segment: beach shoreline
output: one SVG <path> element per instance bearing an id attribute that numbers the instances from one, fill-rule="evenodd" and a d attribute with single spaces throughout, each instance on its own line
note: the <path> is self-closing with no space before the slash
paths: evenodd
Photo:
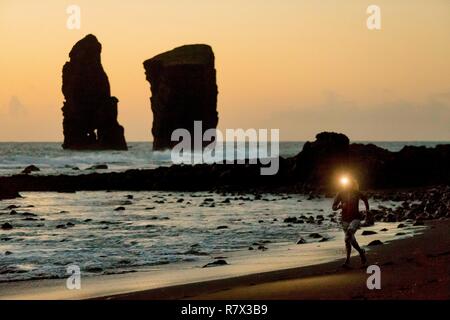
<path id="1" fill-rule="evenodd" d="M 213 281 L 196 283 L 118 295 L 101 297 L 100 299 L 138 300 L 171 299 L 228 300 L 269 300 L 274 299 L 278 300 L 353 299 L 427 299 L 449 300 L 450 296 L 450 240 L 448 236 L 450 220 L 446 219 L 426 223 L 428 227 L 423 233 L 410 238 L 393 241 L 387 245 L 379 246 L 368 252 L 369 264 L 375 264 L 381 267 L 382 281 L 382 290 L 369 290 L 366 285 L 368 275 L 365 269 L 357 268 L 346 270 L 341 267 L 341 260 L 316 265 Z M 352 260 L 352 265 L 357 267 L 359 258 L 354 256 Z"/>
<path id="2" fill-rule="evenodd" d="M 380 265 L 382 272 L 382 290 L 369 291 L 366 286 L 367 275 L 365 270 L 359 268 L 359 258 L 354 256 L 352 260 L 353 270 L 344 271 L 341 267 L 342 261 L 336 253 L 343 245 L 338 232 L 334 241 L 301 245 L 283 246 L 259 253 L 249 262 L 248 253 L 226 257 L 230 265 L 207 268 L 201 268 L 201 263 L 187 264 L 185 269 L 180 270 L 179 265 L 174 264 L 170 272 L 141 272 L 90 277 L 82 280 L 82 290 L 68 290 L 65 286 L 66 279 L 55 279 L 20 281 L 1 283 L 0 299 L 81 299 L 134 300 L 211 299 L 363 299 L 416 299 L 425 298 L 448 299 L 449 295 L 448 285 L 449 281 L 448 273 L 450 242 L 448 238 L 448 231 L 450 220 L 427 221 L 427 228 L 423 227 L 412 237 L 390 241 L 381 246 L 371 247 L 368 253 L 369 263 Z M 322 260 L 315 258 L 315 262 L 297 261 L 291 257 L 303 251 L 313 255 L 316 249 Z M 379 234 L 372 237 L 358 236 L 363 245 L 376 238 L 381 239 Z M 418 287 L 430 289 L 430 296 L 425 296 L 420 292 L 410 290 Z M 394 294 L 399 286 L 403 290 L 398 294 Z M 430 270 L 422 271 L 427 265 L 431 265 Z M 371 228 L 381 228 L 380 223 Z M 395 276 L 400 272 L 404 277 Z M 392 223 L 392 233 L 396 229 Z"/>

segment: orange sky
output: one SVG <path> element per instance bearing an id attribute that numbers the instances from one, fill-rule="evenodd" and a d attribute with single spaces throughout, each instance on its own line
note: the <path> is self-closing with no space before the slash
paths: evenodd
<path id="1" fill-rule="evenodd" d="M 219 128 L 279 128 L 282 140 L 311 140 L 318 131 L 329 130 L 344 132 L 355 140 L 450 140 L 450 0 L 345 1 L 280 0 L 94 0 L 53 1 L 49 0 L 0 0 L 0 141 L 62 141 L 62 115 L 61 70 L 74 43 L 89 33 L 95 34 L 103 46 L 102 61 L 110 80 L 113 95 L 119 98 L 119 121 L 125 128 L 127 141 L 149 141 L 152 117 L 149 100 L 150 90 L 144 74 L 143 61 L 157 54 L 183 44 L 209 43 L 215 51 L 219 90 Z M 366 9 L 372 3 L 381 7 L 382 28 L 379 32 L 366 29 Z M 81 30 L 68 30 L 66 7 L 75 3 L 81 7 Z"/>

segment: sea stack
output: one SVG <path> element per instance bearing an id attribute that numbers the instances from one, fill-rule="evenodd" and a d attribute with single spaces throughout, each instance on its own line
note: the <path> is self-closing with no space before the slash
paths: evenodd
<path id="1" fill-rule="evenodd" d="M 172 132 L 178 128 L 187 129 L 194 138 L 194 121 L 202 121 L 202 133 L 209 129 L 215 129 L 218 123 L 217 102 L 218 89 L 216 82 L 215 58 L 211 47 L 203 44 L 182 46 L 156 56 L 144 62 L 144 67 L 146 74 L 146 79 L 150 82 L 152 94 L 151 101 L 151 106 L 153 114 L 153 124 L 152 129 L 154 150 L 160 150 L 173 147 L 178 141 L 171 141 Z"/>
<path id="2" fill-rule="evenodd" d="M 62 89 L 65 99 L 62 109 L 64 118 L 63 122 L 64 138 L 63 149 L 103 149 L 126 150 L 127 146 L 124 135 L 124 128 L 117 122 L 118 108 L 118 98 L 111 96 L 109 80 L 101 64 L 101 54 L 102 46 L 95 36 L 90 34 L 75 44 L 69 55 L 70 61 L 66 62 L 63 68 L 63 80 Z"/>

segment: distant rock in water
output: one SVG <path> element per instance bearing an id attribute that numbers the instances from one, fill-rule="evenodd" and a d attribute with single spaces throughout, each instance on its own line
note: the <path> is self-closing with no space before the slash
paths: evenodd
<path id="1" fill-rule="evenodd" d="M 101 64 L 101 52 L 102 46 L 94 35 L 88 35 L 76 43 L 69 54 L 71 60 L 66 62 L 63 68 L 63 80 L 62 89 L 65 99 L 64 105 L 62 109 L 64 118 L 63 122 L 64 136 L 63 149 L 108 149 L 127 150 L 123 127 L 117 121 L 118 109 L 117 111 L 118 98 L 111 96 L 109 80 Z"/>
<path id="2" fill-rule="evenodd" d="M 199 44 L 182 46 L 156 56 L 144 62 L 144 66 L 147 80 L 150 82 L 152 91 L 151 106 L 153 113 L 153 123 L 152 132 L 154 140 L 153 145 L 154 151 L 173 147 L 178 142 L 171 142 L 172 131 L 179 128 L 187 129 L 193 137 L 194 129 L 194 121 L 202 121 L 202 130 L 215 129 L 218 123 L 217 102 L 218 89 L 216 82 L 216 72 L 214 64 L 215 58 L 211 46 Z"/>

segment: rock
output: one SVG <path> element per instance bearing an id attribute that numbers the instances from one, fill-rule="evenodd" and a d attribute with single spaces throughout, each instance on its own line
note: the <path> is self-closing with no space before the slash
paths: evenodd
<path id="1" fill-rule="evenodd" d="M 58 229 L 66 229 L 67 228 L 66 225 L 62 224 L 60 224 L 55 227 Z"/>
<path id="2" fill-rule="evenodd" d="M 252 251 L 250 250 L 254 250 L 254 248 L 250 246 L 248 249 L 248 250 Z"/>
<path id="3" fill-rule="evenodd" d="M 263 245 L 259 245 L 257 249 L 263 251 L 265 251 L 269 249 Z"/>
<path id="4" fill-rule="evenodd" d="M 126 210 L 125 207 L 120 206 L 120 207 L 115 208 L 114 211 L 122 211 Z"/>
<path id="5" fill-rule="evenodd" d="M 0 181 L 0 200 L 3 200 L 12 199 L 20 197 L 20 195 L 14 186 L 8 182 L 4 183 Z"/>
<path id="6" fill-rule="evenodd" d="M 152 130 L 154 151 L 173 147 L 179 141 L 171 141 L 172 132 L 176 129 L 187 129 L 194 137 L 194 121 L 202 121 L 202 134 L 209 129 L 215 129 L 218 123 L 217 102 L 218 91 L 216 81 L 216 72 L 214 64 L 215 57 L 210 45 L 186 45 L 158 55 L 144 62 L 146 78 L 150 83 L 152 92 L 151 103 L 153 114 L 153 125 Z"/>
<path id="7" fill-rule="evenodd" d="M 377 232 L 369 230 L 365 230 L 360 234 L 363 236 L 365 236 L 377 234 Z"/>
<path id="8" fill-rule="evenodd" d="M 315 239 L 322 238 L 324 237 L 318 233 L 312 233 L 308 236 Z"/>
<path id="9" fill-rule="evenodd" d="M 15 205 L 10 205 L 6 207 L 5 210 L 10 210 L 20 208 L 19 206 Z"/>
<path id="10" fill-rule="evenodd" d="M 225 229 L 228 229 L 228 226 L 224 225 L 220 226 L 219 227 L 218 225 L 217 230 Z"/>
<path id="11" fill-rule="evenodd" d="M 221 266 L 229 264 L 225 261 L 226 260 L 220 259 L 218 260 L 217 260 L 213 262 L 207 264 L 203 266 L 203 268 L 210 267 Z"/>
<path id="12" fill-rule="evenodd" d="M 328 238 L 324 237 L 318 242 L 325 242 L 329 240 Z"/>
<path id="13" fill-rule="evenodd" d="M 294 157 L 294 174 L 300 181 L 304 181 L 306 183 L 312 183 L 320 185 L 330 185 L 329 181 L 330 181 L 329 177 L 333 176 L 334 171 L 337 166 L 342 165 L 347 161 L 349 146 L 349 138 L 343 134 L 331 132 L 323 132 L 316 135 L 316 140 L 313 142 L 306 142 L 303 147 L 302 151 Z M 314 198 L 314 193 L 309 193 L 309 199 Z"/>
<path id="14" fill-rule="evenodd" d="M 384 228 L 379 231 L 384 232 L 388 231 L 388 229 L 386 228 Z"/>
<path id="15" fill-rule="evenodd" d="M 394 214 L 390 213 L 386 215 L 384 219 L 385 222 L 396 222 L 397 220 Z"/>
<path id="16" fill-rule="evenodd" d="M 96 273 L 101 272 L 104 270 L 100 267 L 94 266 L 88 266 L 84 269 L 88 272 L 91 272 Z"/>
<path id="17" fill-rule="evenodd" d="M 5 256 L 14 254 L 10 251 L 5 251 L 4 255 L 5 253 Z"/>
<path id="18" fill-rule="evenodd" d="M 124 129 L 117 121 L 117 111 L 118 98 L 111 96 L 109 80 L 101 64 L 101 54 L 102 46 L 94 35 L 90 34 L 75 44 L 69 55 L 70 59 L 63 67 L 62 83 L 62 89 L 65 99 L 62 109 L 64 118 L 63 122 L 64 136 L 63 149 L 107 149 L 126 150 L 127 146 L 124 137 Z"/>
<path id="19" fill-rule="evenodd" d="M 400 233 L 396 233 L 395 236 L 402 236 L 406 234 L 403 232 L 398 232 Z"/>
<path id="20" fill-rule="evenodd" d="M 76 225 L 74 223 L 70 222 L 69 222 L 65 225 L 68 227 L 73 227 Z"/>
<path id="21" fill-rule="evenodd" d="M 192 248 L 182 254 L 189 255 L 205 256 L 209 254 L 208 253 L 202 252 L 193 248 Z"/>
<path id="22" fill-rule="evenodd" d="M 27 167 L 23 169 L 22 173 L 25 174 L 30 174 L 32 172 L 37 172 L 41 170 L 36 166 L 34 165 L 30 165 L 28 166 Z"/>
<path id="23" fill-rule="evenodd" d="M 20 214 L 23 216 L 28 217 L 36 217 L 37 215 L 33 213 L 28 212 L 24 212 Z"/>
<path id="24" fill-rule="evenodd" d="M 404 228 L 406 225 L 402 223 L 401 223 L 396 227 L 399 228 Z"/>
<path id="25" fill-rule="evenodd" d="M 97 164 L 99 165 L 94 165 L 90 167 L 89 167 L 85 170 L 104 170 L 108 169 L 108 166 L 105 164 Z"/>
<path id="26" fill-rule="evenodd" d="M 374 240 L 372 241 L 367 245 L 370 246 L 375 246 L 382 245 L 383 243 L 382 241 L 378 240 Z"/>
<path id="27" fill-rule="evenodd" d="M 1 227 L 2 230 L 9 230 L 13 229 L 13 227 L 10 223 L 6 222 L 7 223 L 3 223 Z"/>
<path id="28" fill-rule="evenodd" d="M 304 238 L 301 237 L 296 243 L 297 244 L 303 244 L 307 242 Z"/>
<path id="29" fill-rule="evenodd" d="M 130 200 L 134 199 L 134 196 L 132 195 L 127 195 L 126 198 Z"/>
<path id="30" fill-rule="evenodd" d="M 290 217 L 286 218 L 282 221 L 285 223 L 295 223 L 297 222 L 297 218 L 295 217 Z"/>

